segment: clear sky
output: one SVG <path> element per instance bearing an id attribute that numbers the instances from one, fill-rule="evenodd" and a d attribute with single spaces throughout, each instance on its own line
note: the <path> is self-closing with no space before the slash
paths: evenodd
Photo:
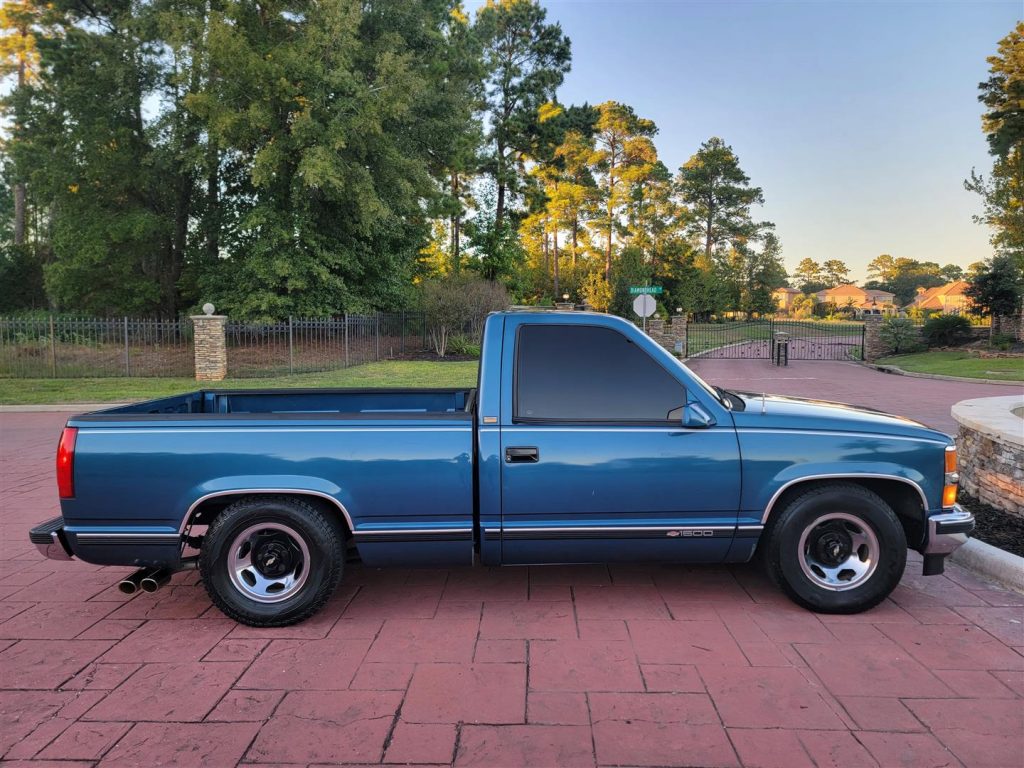
<path id="1" fill-rule="evenodd" d="M 790 270 L 803 258 L 845 260 L 857 280 L 864 280 L 867 263 L 880 253 L 965 266 L 989 256 L 988 231 L 970 218 L 980 211 L 979 201 L 961 184 L 974 166 L 987 173 L 991 164 L 981 129 L 977 84 L 988 76 L 986 59 L 1024 13 L 1022 1 L 992 2 L 601 2 L 593 0 L 540 0 L 572 41 L 573 67 L 558 95 L 562 103 L 598 103 L 611 99 L 627 103 L 660 127 L 656 141 L 662 161 L 674 172 L 709 136 L 720 136 L 732 146 L 753 184 L 763 187 L 766 203 L 757 215 L 775 223 Z"/>

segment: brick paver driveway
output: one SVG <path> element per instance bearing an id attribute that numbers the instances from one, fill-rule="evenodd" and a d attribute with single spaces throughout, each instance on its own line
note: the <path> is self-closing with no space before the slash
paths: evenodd
<path id="1" fill-rule="evenodd" d="M 848 617 L 815 616 L 792 605 L 767 584 L 754 567 L 560 567 L 495 570 L 348 570 L 340 592 L 320 616 L 295 628 L 255 630 L 236 625 L 212 609 L 194 574 L 180 575 L 157 595 L 121 596 L 113 586 L 125 569 L 46 561 L 26 542 L 29 526 L 57 513 L 51 459 L 63 414 L 1 414 L 0 553 L 0 754 L 10 766 L 24 759 L 60 765 L 187 765 L 381 763 L 501 766 L 884 766 L 992 766 L 1018 768 L 1024 759 L 1024 599 L 950 566 L 946 577 L 921 578 L 916 560 L 890 601 L 867 614 Z"/>

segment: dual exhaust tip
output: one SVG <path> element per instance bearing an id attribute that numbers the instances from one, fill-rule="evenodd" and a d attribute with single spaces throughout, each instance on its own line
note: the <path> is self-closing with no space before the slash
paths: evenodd
<path id="1" fill-rule="evenodd" d="M 140 590 L 149 593 L 153 593 L 168 583 L 173 572 L 169 569 L 165 568 L 149 567 L 151 568 L 141 568 L 118 583 L 118 588 L 121 593 L 128 595 L 134 594 Z"/>

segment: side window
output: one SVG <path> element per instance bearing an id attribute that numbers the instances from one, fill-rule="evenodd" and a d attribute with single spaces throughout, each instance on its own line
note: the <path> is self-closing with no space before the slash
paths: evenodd
<path id="1" fill-rule="evenodd" d="M 623 421 L 647 422 L 671 420 L 686 401 L 685 388 L 651 357 L 622 334 L 610 328 L 575 325 L 545 325 L 525 324 L 519 328 L 515 377 L 515 421 L 546 420 L 592 422 Z"/>

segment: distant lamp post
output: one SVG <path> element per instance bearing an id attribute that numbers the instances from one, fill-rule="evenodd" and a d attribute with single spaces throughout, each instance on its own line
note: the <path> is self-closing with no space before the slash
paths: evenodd
<path id="1" fill-rule="evenodd" d="M 562 296 L 563 301 L 568 301 L 569 299 L 569 295 L 566 291 L 566 293 L 563 293 Z"/>

